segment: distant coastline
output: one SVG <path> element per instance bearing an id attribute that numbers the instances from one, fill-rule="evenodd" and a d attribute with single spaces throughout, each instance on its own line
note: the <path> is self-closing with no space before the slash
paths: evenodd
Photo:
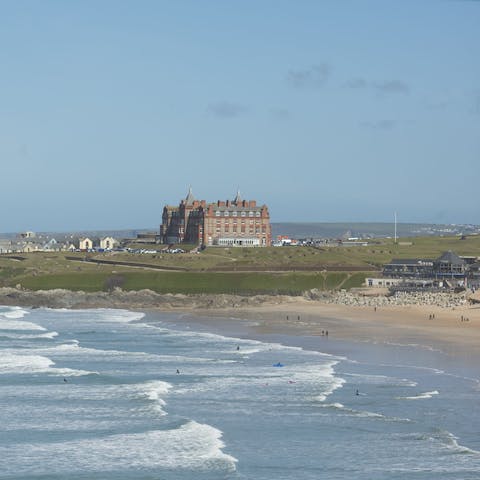
<path id="1" fill-rule="evenodd" d="M 149 290 L 134 291 L 88 292 L 63 290 L 31 291 L 3 286 L 0 290 L 0 305 L 19 306 L 33 308 L 74 309 L 87 309 L 108 308 L 141 311 L 173 311 L 186 313 L 189 321 L 205 323 L 227 333 L 232 322 L 249 327 L 255 336 L 260 335 L 283 334 L 297 336 L 325 336 L 325 331 L 330 332 L 330 338 L 364 342 L 423 345 L 428 348 L 438 348 L 450 355 L 480 355 L 480 304 L 470 304 L 463 294 L 415 294 L 394 298 L 383 295 L 365 296 L 360 293 L 309 291 L 304 296 L 260 295 L 243 296 L 222 294 L 212 295 L 159 294 Z"/>

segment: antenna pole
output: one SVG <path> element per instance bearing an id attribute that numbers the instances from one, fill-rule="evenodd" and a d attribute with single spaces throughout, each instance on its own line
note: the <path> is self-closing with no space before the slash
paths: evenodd
<path id="1" fill-rule="evenodd" d="M 398 213 L 394 212 L 394 242 L 396 245 L 397 241 L 397 214 Z"/>

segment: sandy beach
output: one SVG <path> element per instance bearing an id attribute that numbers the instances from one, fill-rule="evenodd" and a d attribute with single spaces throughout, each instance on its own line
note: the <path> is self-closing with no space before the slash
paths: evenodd
<path id="1" fill-rule="evenodd" d="M 480 303 L 470 304 L 457 295 L 445 296 L 441 294 L 421 297 L 405 297 L 390 298 L 383 296 L 370 297 L 359 294 L 333 293 L 320 292 L 323 298 L 275 296 L 192 295 L 157 294 L 149 290 L 137 291 L 122 291 L 86 293 L 63 290 L 39 291 L 35 292 L 2 287 L 0 291 L 0 304 L 33 307 L 66 308 L 70 309 L 113 308 L 140 311 L 172 311 L 189 313 L 193 321 L 207 321 L 222 330 L 222 322 L 232 324 L 232 319 L 238 319 L 238 324 L 249 328 L 254 334 L 282 334 L 302 336 L 320 336 L 328 331 L 329 338 L 378 343 L 416 344 L 430 346 L 454 355 L 480 355 Z"/>
<path id="2" fill-rule="evenodd" d="M 228 317 L 242 320 L 248 320 L 254 332 L 261 334 L 280 334 L 310 336 L 320 336 L 328 331 L 329 338 L 379 343 L 418 344 L 440 349 L 451 355 L 480 355 L 480 305 L 457 307 L 450 309 L 428 306 L 403 306 L 365 307 L 330 304 L 298 298 L 287 303 L 275 304 L 265 304 L 257 306 L 227 309 L 205 310 L 200 313 L 216 320 L 211 320 L 221 328 L 217 321 Z"/>

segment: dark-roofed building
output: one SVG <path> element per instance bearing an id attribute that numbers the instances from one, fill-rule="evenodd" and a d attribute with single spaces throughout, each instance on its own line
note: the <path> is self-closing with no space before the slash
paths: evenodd
<path id="1" fill-rule="evenodd" d="M 225 246 L 269 246 L 271 242 L 271 232 L 269 212 L 266 205 L 257 206 L 256 200 L 242 200 L 239 191 L 233 200 L 219 201 L 207 204 L 206 200 L 195 200 L 191 187 L 186 197 L 178 206 L 165 206 L 163 210 L 162 223 L 160 230 L 161 241 L 165 244 L 184 243 Z"/>
<path id="2" fill-rule="evenodd" d="M 477 257 L 469 257 L 463 258 L 452 251 L 448 251 L 443 253 L 440 257 L 434 260 L 430 259 L 394 259 L 390 262 L 384 265 L 383 270 L 384 277 L 397 278 L 433 278 L 438 280 L 452 278 L 461 278 L 468 277 L 473 278 L 478 263 L 471 262 Z"/>
<path id="3" fill-rule="evenodd" d="M 436 276 L 441 277 L 464 277 L 468 269 L 468 266 L 466 261 L 458 256 L 455 252 L 451 251 L 447 251 L 440 256 L 434 263 L 434 271 Z"/>

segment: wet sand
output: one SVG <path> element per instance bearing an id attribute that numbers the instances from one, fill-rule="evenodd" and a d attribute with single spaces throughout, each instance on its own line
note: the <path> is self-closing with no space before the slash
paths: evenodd
<path id="1" fill-rule="evenodd" d="M 299 299 L 293 302 L 278 304 L 268 304 L 252 307 L 195 311 L 221 329 L 222 318 L 237 319 L 245 324 L 254 332 L 260 334 L 276 334 L 300 336 L 319 336 L 328 334 L 329 338 L 361 342 L 411 344 L 428 346 L 439 349 L 451 355 L 480 355 L 480 305 L 450 309 L 427 306 L 406 306 L 366 307 L 353 307 Z"/>

